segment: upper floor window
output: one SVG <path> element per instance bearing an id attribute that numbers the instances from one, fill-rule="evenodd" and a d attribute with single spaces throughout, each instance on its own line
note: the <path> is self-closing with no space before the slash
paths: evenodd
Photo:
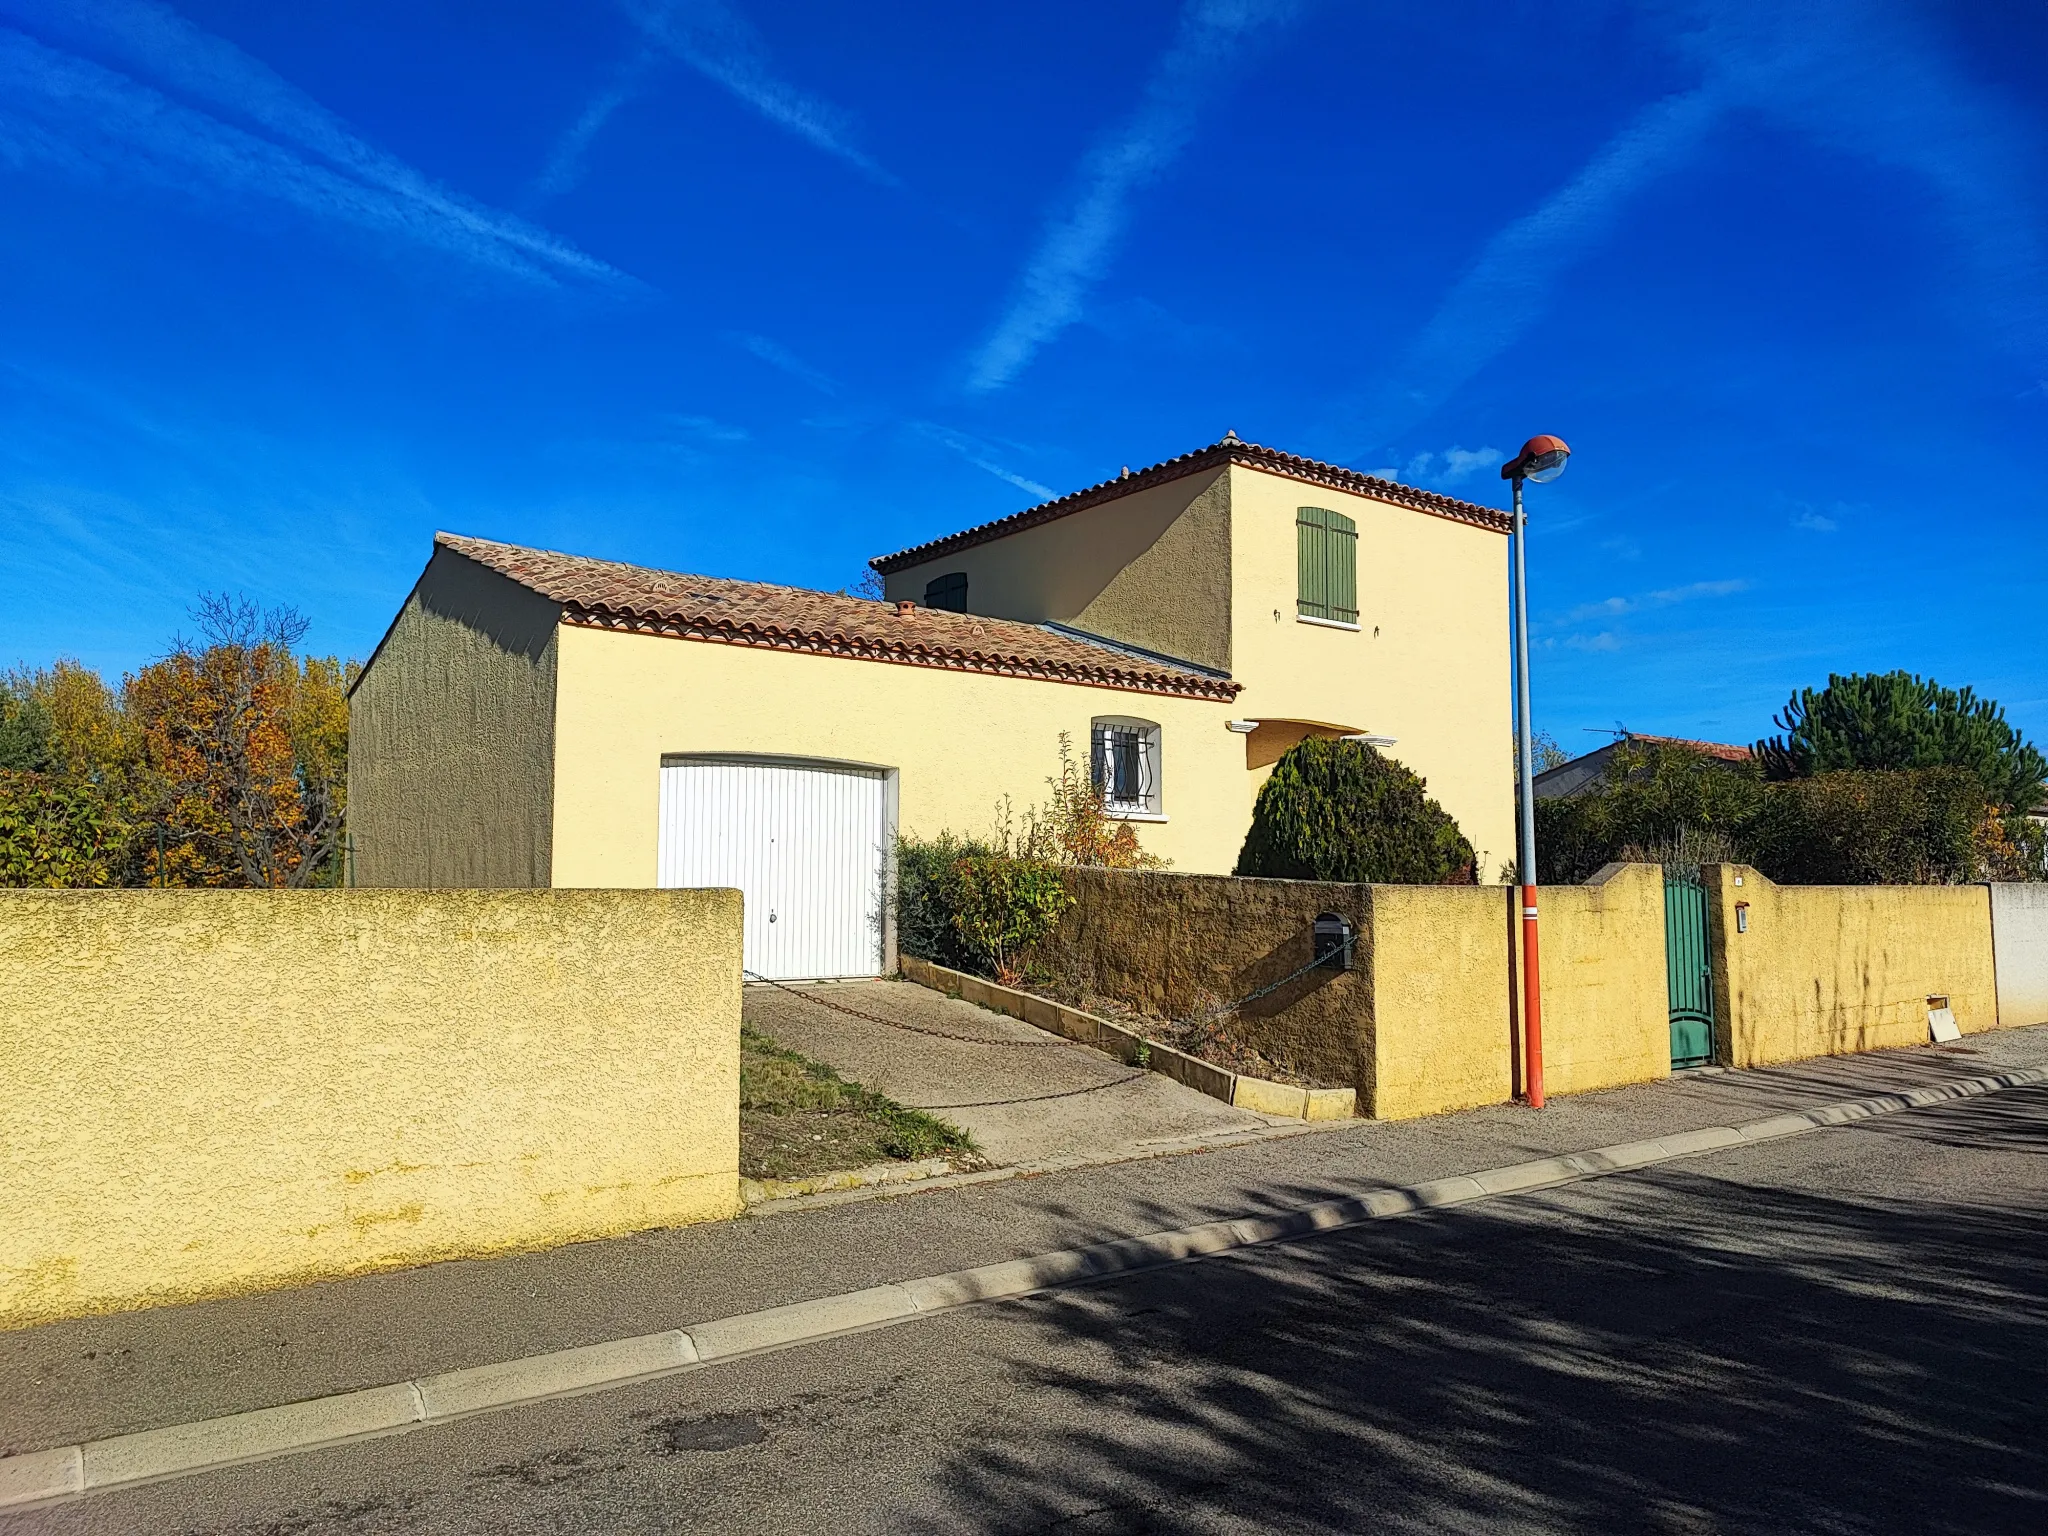
<path id="1" fill-rule="evenodd" d="M 968 576 L 963 572 L 953 572 L 936 578 L 926 584 L 924 604 L 927 608 L 963 612 L 967 611 Z"/>
<path id="2" fill-rule="evenodd" d="M 1356 524 L 1343 514 L 1321 508 L 1301 507 L 1297 516 L 1298 584 L 1298 613 L 1300 617 L 1354 625 L 1358 622 L 1356 575 Z"/>
<path id="3" fill-rule="evenodd" d="M 1121 717 L 1098 717 L 1092 722 L 1090 767 L 1092 784 L 1102 793 L 1106 810 L 1117 816 L 1161 815 L 1161 727 L 1151 722 Z"/>

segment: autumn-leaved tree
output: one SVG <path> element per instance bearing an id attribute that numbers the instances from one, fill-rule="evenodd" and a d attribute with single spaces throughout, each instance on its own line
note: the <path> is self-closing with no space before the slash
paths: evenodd
<path id="1" fill-rule="evenodd" d="M 107 886 L 121 883 L 132 868 L 136 810 L 133 775 L 138 745 L 115 696 L 94 671 L 73 660 L 61 659 L 45 669 L 19 669 L 0 678 L 0 886 Z"/>
<path id="2" fill-rule="evenodd" d="M 294 648 L 306 633 L 307 621 L 290 608 L 264 609 L 242 597 L 205 596 L 192 612 L 199 639 L 178 639 L 167 656 L 126 680 L 126 705 L 141 734 L 144 783 L 161 847 L 142 850 L 150 884 L 294 887 L 332 882 L 338 873 L 346 781 L 346 689 L 359 668 L 332 658 L 296 658 Z"/>

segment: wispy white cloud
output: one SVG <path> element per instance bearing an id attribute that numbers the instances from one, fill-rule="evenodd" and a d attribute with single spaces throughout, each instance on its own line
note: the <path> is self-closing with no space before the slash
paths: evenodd
<path id="1" fill-rule="evenodd" d="M 749 332 L 730 332 L 726 338 L 760 360 L 827 396 L 836 397 L 839 393 L 838 385 L 830 376 L 808 364 L 772 338 Z"/>
<path id="2" fill-rule="evenodd" d="M 1948 294 L 1968 306 L 1997 341 L 2037 365 L 2048 353 L 2048 150 L 2038 124 L 2018 104 L 1961 65 L 1949 40 L 1915 8 L 1863 0 L 1806 0 L 1799 5 L 1761 6 L 1746 0 L 1679 0 L 1676 40 L 1731 100 L 1766 119 L 1848 154 L 1903 172 L 1931 191 L 1967 278 Z"/>
<path id="3" fill-rule="evenodd" d="M 564 276 L 637 287 L 618 270 L 523 220 L 460 197 L 357 136 L 345 123 L 255 59 L 150 0 L 107 0 L 38 16 L 38 30 L 86 52 L 112 57 L 157 85 L 0 26 L 0 154 L 18 164 L 38 163 L 76 175 L 138 178 L 191 195 L 257 196 L 510 273 L 553 281 Z"/>
<path id="4" fill-rule="evenodd" d="M 751 433 L 745 428 L 702 415 L 684 414 L 669 414 L 663 419 L 687 436 L 706 442 L 717 444 L 734 444 L 751 440 Z"/>
<path id="5" fill-rule="evenodd" d="M 1087 293 L 1105 272 L 1129 220 L 1131 199 L 1176 160 L 1192 136 L 1201 110 L 1243 70 L 1249 46 L 1288 23 L 1299 8 L 1298 0 L 1187 0 L 1173 40 L 1146 80 L 1140 105 L 1128 120 L 1096 142 L 1081 162 L 1074 195 L 1050 220 L 1025 268 L 1011 304 L 969 364 L 968 389 L 984 394 L 1009 384 L 1041 348 L 1080 318 Z"/>
<path id="6" fill-rule="evenodd" d="M 1454 286 L 1392 372 L 1370 419 L 1374 439 L 1383 443 L 1422 418 L 1520 338 L 1547 311 L 1555 279 L 1615 226 L 1630 196 L 1685 161 L 1724 111 L 1723 96 L 1710 86 L 1658 100 L 1631 118 L 1574 176 L 1536 208 L 1499 231 Z"/>
<path id="7" fill-rule="evenodd" d="M 1565 638 L 1563 643 L 1567 648 L 1589 652 L 1612 652 L 1621 649 L 1621 640 L 1609 630 L 1589 635 L 1572 635 Z"/>
<path id="8" fill-rule="evenodd" d="M 1011 471 L 995 460 L 988 445 L 962 434 L 926 421 L 910 423 L 916 431 L 952 450 L 972 465 L 1042 501 L 1052 499 L 1056 493 L 1052 488 Z"/>
<path id="9" fill-rule="evenodd" d="M 1792 526 L 1797 529 L 1820 533 L 1832 533 L 1838 531 L 1839 523 L 1832 518 L 1811 510 L 1807 510 L 1792 520 Z"/>
<path id="10" fill-rule="evenodd" d="M 583 178 L 586 154 L 593 138 L 618 110 L 642 92 L 655 57 L 651 50 L 643 48 L 629 55 L 615 72 L 609 84 L 592 99 L 575 123 L 557 141 L 530 189 L 535 197 L 553 197 L 570 190 Z"/>
<path id="11" fill-rule="evenodd" d="M 897 185 L 897 179 L 853 143 L 850 115 L 775 74 L 765 45 L 751 24 L 720 0 L 620 0 L 625 11 L 649 43 L 718 84 L 769 121 L 885 185 Z"/>
<path id="12" fill-rule="evenodd" d="M 1610 618 L 1702 599 L 1730 596 L 1748 590 L 1751 584 L 1748 580 L 1739 578 L 1701 581 L 1630 596 L 1617 596 L 1573 608 L 1564 617 L 1565 622 L 1574 623 L 1593 618 Z"/>
<path id="13" fill-rule="evenodd" d="M 1966 73 L 1929 23 L 1906 7 L 1865 0 L 1815 0 L 1797 5 L 1759 6 L 1751 0 L 1670 0 L 1662 7 L 1670 42 L 1699 66 L 1701 84 L 1643 108 L 1599 149 L 1569 182 L 1491 239 L 1396 366 L 1367 415 L 1373 441 L 1389 442 L 1500 355 L 1546 314 L 1557 277 L 1609 235 L 1633 195 L 1684 166 L 1709 135 L 1734 112 L 1754 114 L 1848 153 L 1907 171 L 1941 198 L 1954 245 L 1974 271 L 1974 298 L 2000 339 L 2031 362 L 2048 354 L 2048 171 L 2040 134 L 2013 104 Z"/>
<path id="14" fill-rule="evenodd" d="M 1441 488 L 1461 484 L 1482 471 L 1494 470 L 1510 456 L 1492 445 L 1470 450 L 1455 446 L 1440 452 L 1423 452 L 1411 457 L 1403 467 L 1386 475 L 1409 484 Z"/>

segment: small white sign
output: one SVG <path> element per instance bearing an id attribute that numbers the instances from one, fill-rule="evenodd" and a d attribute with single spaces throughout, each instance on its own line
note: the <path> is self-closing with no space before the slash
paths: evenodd
<path id="1" fill-rule="evenodd" d="M 1936 1042 L 1952 1042 L 1960 1039 L 1960 1031 L 1951 1008 L 1945 1007 L 1930 1009 L 1928 1015 L 1932 1039 Z"/>

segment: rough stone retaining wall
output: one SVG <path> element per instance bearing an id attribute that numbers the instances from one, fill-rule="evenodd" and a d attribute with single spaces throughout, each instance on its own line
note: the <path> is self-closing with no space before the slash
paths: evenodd
<path id="1" fill-rule="evenodd" d="M 1350 973 L 1319 969 L 1249 1006 L 1237 1017 L 1238 1033 L 1270 1059 L 1309 1078 L 1357 1087 L 1360 1105 L 1369 1111 L 1372 1054 L 1369 967 L 1371 888 L 1366 886 L 1149 872 L 1079 869 L 1066 872 L 1076 905 L 1032 957 L 1068 987 L 1116 1001 L 1155 1018 L 1186 1018 L 1203 1007 L 1235 1000 L 1305 965 L 1312 959 L 1312 923 L 1318 914 L 1331 911 L 1347 919 L 1359 937 Z"/>

